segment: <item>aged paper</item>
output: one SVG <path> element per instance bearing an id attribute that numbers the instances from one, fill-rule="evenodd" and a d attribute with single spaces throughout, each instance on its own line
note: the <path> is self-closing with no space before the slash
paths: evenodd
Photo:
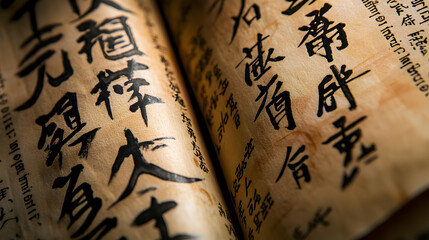
<path id="1" fill-rule="evenodd" d="M 429 35 L 429 2 L 425 0 L 413 1 L 379 1 L 301 0 L 269 1 L 234 0 L 186 1 L 164 1 L 165 12 L 185 69 L 211 132 L 244 235 L 249 239 L 351 239 L 363 236 L 376 227 L 412 198 L 427 188 L 429 181 L 428 147 L 429 143 L 429 59 L 427 39 Z"/>
<path id="2" fill-rule="evenodd" d="M 2 1 L 0 19 L 0 109 L 2 121 L 0 135 L 0 236 L 5 239 L 186 239 L 235 239 L 235 234 L 186 89 L 156 4 L 152 1 L 43 1 Z"/>

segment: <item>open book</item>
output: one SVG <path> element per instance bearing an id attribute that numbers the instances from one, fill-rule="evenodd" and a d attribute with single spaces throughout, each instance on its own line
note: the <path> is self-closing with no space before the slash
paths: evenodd
<path id="1" fill-rule="evenodd" d="M 429 231 L 426 189 L 429 183 L 429 46 L 429 1 L 311 0 L 262 1 L 248 0 L 167 1 L 131 0 L 28 0 L 14 1 L 2 0 L 0 14 L 0 234 L 2 239 L 353 239 L 365 237 L 369 239 L 427 239 Z"/>

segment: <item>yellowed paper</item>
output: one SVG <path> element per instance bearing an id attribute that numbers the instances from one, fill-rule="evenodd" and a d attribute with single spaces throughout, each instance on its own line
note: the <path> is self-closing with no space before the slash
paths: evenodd
<path id="1" fill-rule="evenodd" d="M 429 105 L 429 58 L 427 40 L 429 32 L 429 1 L 335 1 L 300 0 L 294 1 L 232 1 L 212 0 L 208 1 L 165 1 L 164 6 L 166 15 L 184 66 L 217 148 L 219 157 L 243 232 L 247 239 L 351 239 L 363 236 L 384 221 L 397 209 L 428 187 Z"/>
<path id="2" fill-rule="evenodd" d="M 3 1 L 0 17 L 0 109 L 2 121 L 0 135 L 0 235 L 2 239 L 144 239 L 235 239 L 235 234 L 202 136 L 183 80 L 155 1 L 131 1 Z"/>

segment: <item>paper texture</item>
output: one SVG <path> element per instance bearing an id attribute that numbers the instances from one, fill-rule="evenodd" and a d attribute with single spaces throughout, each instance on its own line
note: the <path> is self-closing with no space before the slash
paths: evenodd
<path id="1" fill-rule="evenodd" d="M 209 1 L 164 1 L 164 9 L 184 66 L 217 148 L 219 157 L 244 235 L 249 239 L 351 239 L 363 236 L 387 218 L 396 210 L 426 188 L 429 182 L 428 163 L 429 132 L 427 125 L 429 118 L 429 57 L 427 44 L 429 17 L 429 1 L 342 1 L 338 0 L 234 1 L 213 0 Z"/>
<path id="2" fill-rule="evenodd" d="M 6 239 L 189 239 L 234 239 L 234 231 L 207 152 L 190 100 L 156 4 L 151 1 L 19 1 L 2 1 L 0 28 L 0 108 L 2 121 L 0 139 L 0 235 Z"/>

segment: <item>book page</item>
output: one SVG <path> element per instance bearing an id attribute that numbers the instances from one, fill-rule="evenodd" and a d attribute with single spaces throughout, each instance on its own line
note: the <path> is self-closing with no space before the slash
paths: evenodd
<path id="1" fill-rule="evenodd" d="M 384 1 L 296 0 L 276 1 L 235 0 L 183 1 L 163 1 L 164 11 L 187 74 L 211 132 L 242 229 L 247 239 L 352 239 L 362 237 L 384 221 L 402 206 L 427 188 L 429 181 L 429 128 L 429 59 L 427 39 L 429 35 L 429 4 L 427 0 L 405 1 Z"/>
<path id="2" fill-rule="evenodd" d="M 0 144 L 0 235 L 5 239 L 235 239 L 235 231 L 232 225 L 185 85 L 170 45 L 158 7 L 154 1 L 79 1 L 31 1 L 1 1 L 0 28 L 0 111 L 1 117 Z"/>

